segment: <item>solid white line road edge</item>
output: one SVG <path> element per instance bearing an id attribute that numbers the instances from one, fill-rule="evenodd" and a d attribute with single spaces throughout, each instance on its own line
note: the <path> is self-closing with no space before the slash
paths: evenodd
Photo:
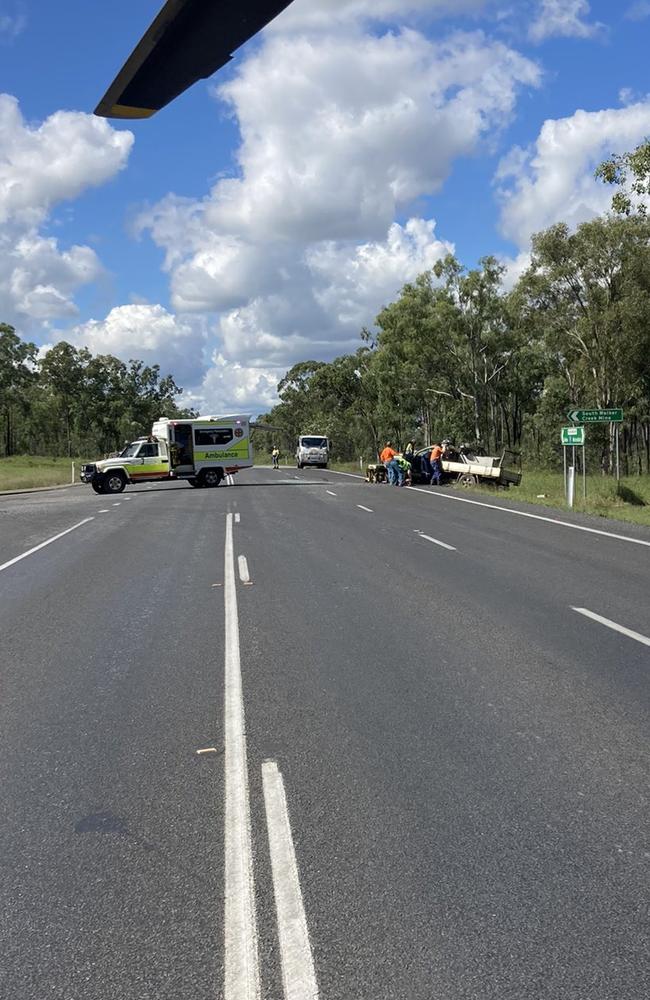
<path id="1" fill-rule="evenodd" d="M 361 509 L 367 512 L 372 513 L 375 511 L 371 509 L 359 504 L 355 505 L 360 509 Z"/>
<path id="2" fill-rule="evenodd" d="M 650 547 L 650 541 L 626 536 L 616 533 L 593 528 L 523 511 L 519 511 L 513 508 L 505 508 L 494 504 L 437 492 L 433 493 L 429 490 L 421 487 L 408 487 L 409 492 L 420 492 L 432 498 L 450 500 L 488 508 L 561 526 L 614 539 Z M 346 476 L 359 479 L 364 479 L 360 475 L 328 470 L 333 474 Z"/>
<path id="3" fill-rule="evenodd" d="M 318 991 L 313 960 L 304 908 L 283 780 L 276 761 L 265 761 L 262 765 L 262 773 L 269 845 L 278 927 L 285 1000 L 318 1000 Z"/>
<path id="4" fill-rule="evenodd" d="M 417 534 L 422 538 L 432 543 L 450 551 L 457 551 L 455 547 L 443 542 L 428 535 L 418 531 Z"/>
<path id="5" fill-rule="evenodd" d="M 609 628 L 635 640 L 647 646 L 650 646 L 650 638 L 643 635 L 618 624 L 585 608 L 571 606 L 572 610 Z"/>
<path id="6" fill-rule="evenodd" d="M 79 522 L 74 525 L 28 550 L 20 555 L 9 560 L 0 566 L 0 572 L 17 563 L 27 557 L 54 542 L 80 527 L 94 520 L 94 517 L 88 517 Z"/>
<path id="7" fill-rule="evenodd" d="M 224 564 L 225 650 L 225 696 L 224 719 L 225 743 L 225 898 L 224 921 L 225 945 L 225 975 L 224 1000 L 260 1000 L 260 981 L 252 851 L 252 841 L 244 712 L 240 661 L 239 630 L 233 547 L 233 514 L 227 513 Z"/>
<path id="8" fill-rule="evenodd" d="M 408 491 L 423 493 L 431 498 L 450 500 L 488 508 L 518 516 L 537 520 L 560 526 L 566 527 L 585 532 L 650 547 L 650 541 L 636 538 L 572 523 L 544 516 L 484 502 L 437 492 L 433 493 L 429 490 L 418 487 L 408 487 Z"/>

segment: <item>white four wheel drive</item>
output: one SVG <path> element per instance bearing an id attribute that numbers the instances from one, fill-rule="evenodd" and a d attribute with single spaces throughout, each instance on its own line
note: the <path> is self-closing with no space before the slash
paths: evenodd
<path id="1" fill-rule="evenodd" d="M 224 416 L 208 416 L 190 420 L 161 418 L 154 423 L 150 435 L 139 439 L 126 446 L 120 454 L 104 460 L 82 466 L 80 480 L 90 484 L 97 493 L 121 493 L 129 483 L 175 480 L 186 480 L 192 487 L 217 487 L 226 474 L 233 474 L 244 468 L 253 467 L 253 455 L 250 437 L 249 417 L 245 415 L 228 415 Z"/>
<path id="2" fill-rule="evenodd" d="M 312 465 L 323 468 L 327 468 L 330 452 L 330 444 L 328 438 L 322 435 L 303 435 L 298 438 L 296 453 L 296 463 L 298 468 L 301 469 L 306 465 Z"/>

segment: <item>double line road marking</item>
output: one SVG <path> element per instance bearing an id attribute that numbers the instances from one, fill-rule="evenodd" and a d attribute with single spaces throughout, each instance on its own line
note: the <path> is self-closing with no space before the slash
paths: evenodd
<path id="1" fill-rule="evenodd" d="M 227 513 L 224 564 L 225 642 L 225 975 L 224 1000 L 261 1000 L 260 967 L 256 915 L 249 788 L 233 540 L 233 514 Z M 267 760 L 262 766 L 262 775 L 285 1000 L 318 1000 L 318 990 L 302 897 L 283 780 L 276 762 Z"/>

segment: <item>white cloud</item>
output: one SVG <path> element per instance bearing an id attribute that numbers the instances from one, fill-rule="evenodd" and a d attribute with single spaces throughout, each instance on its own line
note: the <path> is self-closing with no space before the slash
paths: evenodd
<path id="1" fill-rule="evenodd" d="M 160 364 L 162 374 L 173 373 L 178 382 L 196 384 L 202 376 L 207 359 L 205 355 L 207 331 L 205 322 L 199 319 L 182 319 L 172 314 L 158 304 L 129 304 L 113 308 L 104 320 L 90 320 L 66 332 L 65 339 L 74 344 L 87 347 L 95 354 L 112 354 L 125 360 L 136 358 L 144 361 L 148 364 Z"/>
<path id="2" fill-rule="evenodd" d="M 529 31 L 529 38 L 533 41 L 539 43 L 549 38 L 558 36 L 563 37 L 591 38 L 600 34 L 604 27 L 601 23 L 586 20 L 590 13 L 590 3 L 586 0 L 539 0 L 539 8 L 537 16 L 530 26 Z"/>
<path id="3" fill-rule="evenodd" d="M 650 131 L 650 99 L 622 108 L 590 112 L 580 110 L 568 118 L 546 121 L 534 145 L 526 150 L 515 146 L 501 162 L 496 177 L 501 205 L 501 231 L 522 250 L 526 248 L 531 235 L 559 221 L 565 221 L 572 227 L 607 210 L 611 202 L 612 189 L 594 178 L 594 171 L 597 165 L 611 154 L 632 150 Z"/>
<path id="4" fill-rule="evenodd" d="M 353 23 L 357 24 L 364 21 L 385 21 L 399 17 L 401 24 L 412 15 L 444 16 L 450 14 L 457 16 L 467 13 L 479 13 L 487 4 L 488 0 L 295 0 L 288 8 L 272 22 L 268 30 L 285 32 L 297 29 L 325 29 L 329 31 Z"/>
<path id="5" fill-rule="evenodd" d="M 408 215 L 419 199 L 440 191 L 457 157 L 472 155 L 510 120 L 521 88 L 539 84 L 539 67 L 505 45 L 478 32 L 457 33 L 434 42 L 412 29 L 376 34 L 348 23 L 345 32 L 302 30 L 292 36 L 274 30 L 257 52 L 242 64 L 236 77 L 218 91 L 242 129 L 237 176 L 219 179 L 201 201 L 171 195 L 143 211 L 135 229 L 148 233 L 164 252 L 174 308 L 179 315 L 216 313 L 215 352 L 201 392 L 212 393 L 210 410 L 233 405 L 227 379 L 230 371 L 240 394 L 249 390 L 251 408 L 268 406 L 268 381 L 305 356 L 323 359 L 357 348 L 360 327 L 372 324 L 381 306 L 392 299 L 402 286 L 450 250 L 452 245 L 436 237 L 434 221 Z M 369 4 L 338 4 L 340 14 L 356 9 L 372 10 Z M 295 18 L 307 15 L 308 7 L 296 5 Z M 317 4 L 308 10 L 314 16 L 326 8 Z M 393 220 L 402 213 L 409 220 L 400 226 Z"/>
<path id="6" fill-rule="evenodd" d="M 38 125 L 27 124 L 23 119 L 16 98 L 0 93 L 0 313 L 5 321 L 23 324 L 27 321 L 44 321 L 77 315 L 74 295 L 79 288 L 97 279 L 103 270 L 94 250 L 84 245 L 61 248 L 57 239 L 42 235 L 41 228 L 58 202 L 75 198 L 87 188 L 104 183 L 125 165 L 133 142 L 131 132 L 117 132 L 104 121 L 82 113 L 57 112 Z"/>
<path id="7" fill-rule="evenodd" d="M 0 12 L 0 39 L 12 41 L 20 35 L 25 28 L 27 23 L 27 19 L 23 9 L 15 8 L 13 12 L 5 10 Z"/>

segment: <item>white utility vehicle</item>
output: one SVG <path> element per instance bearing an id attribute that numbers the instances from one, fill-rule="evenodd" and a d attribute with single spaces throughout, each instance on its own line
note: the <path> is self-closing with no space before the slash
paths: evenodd
<path id="1" fill-rule="evenodd" d="M 81 481 L 90 484 L 97 493 L 120 493 L 130 483 L 172 480 L 186 480 L 192 487 L 216 487 L 225 476 L 253 466 L 253 455 L 250 437 L 249 417 L 244 415 L 226 415 L 222 416 L 209 416 L 193 419 L 175 419 L 161 418 L 155 422 L 148 437 L 138 439 L 125 447 L 119 455 L 81 467 Z"/>
<path id="2" fill-rule="evenodd" d="M 298 438 L 296 454 L 296 463 L 298 468 L 301 469 L 306 465 L 313 465 L 323 468 L 327 468 L 330 452 L 330 444 L 328 438 L 322 435 L 303 435 Z"/>

